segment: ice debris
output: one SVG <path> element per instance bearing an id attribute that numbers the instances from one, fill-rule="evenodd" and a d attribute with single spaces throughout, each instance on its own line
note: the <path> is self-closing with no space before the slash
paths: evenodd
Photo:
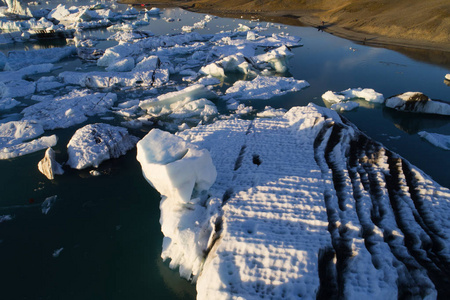
<path id="1" fill-rule="evenodd" d="M 138 140 L 138 138 L 133 136 L 128 133 L 127 129 L 120 127 L 102 123 L 96 123 L 87 125 L 77 130 L 69 142 L 67 146 L 69 158 L 67 164 L 73 168 L 78 169 L 83 169 L 91 166 L 97 168 L 102 162 L 111 158 L 117 158 L 125 153 L 134 147 Z"/>
<path id="2" fill-rule="evenodd" d="M 446 78 L 444 79 L 450 81 L 450 73 L 448 74 L 446 74 L 444 78 Z"/>
<path id="3" fill-rule="evenodd" d="M 52 254 L 53 257 L 55 258 L 59 257 L 61 253 L 64 248 L 62 247 L 60 248 L 55 250 Z"/>
<path id="4" fill-rule="evenodd" d="M 53 149 L 49 147 L 46 151 L 45 154 L 44 158 L 40 161 L 39 160 L 38 167 L 39 171 L 46 176 L 49 180 L 53 180 L 54 179 L 54 175 L 60 175 L 64 173 L 64 170 L 63 170 L 61 165 L 55 160 L 55 153 Z"/>
<path id="5" fill-rule="evenodd" d="M 428 97 L 422 93 L 418 92 L 407 92 L 402 94 L 388 98 L 385 104 L 388 107 L 398 110 L 407 112 L 422 113 L 444 115 L 450 115 L 450 103 L 438 100 L 433 100 Z"/>
<path id="6" fill-rule="evenodd" d="M 445 150 L 450 150 L 450 135 L 439 134 L 437 133 L 432 133 L 424 131 L 420 131 L 419 133 L 418 131 L 418 135 L 437 147 L 441 148 Z"/>
<path id="7" fill-rule="evenodd" d="M 4 110 L 8 110 L 17 106 L 21 104 L 22 103 L 12 98 L 2 98 L 4 99 L 0 99 L 0 111 Z"/>

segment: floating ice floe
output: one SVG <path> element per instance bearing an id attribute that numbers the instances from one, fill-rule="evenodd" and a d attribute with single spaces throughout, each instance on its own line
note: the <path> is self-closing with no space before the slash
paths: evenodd
<path id="1" fill-rule="evenodd" d="M 97 71 L 84 73 L 80 72 L 72 72 L 68 71 L 60 73 L 59 76 L 65 83 L 70 84 L 80 85 L 81 87 L 96 88 L 128 87 L 141 86 L 149 86 L 158 87 L 162 86 L 169 81 L 169 72 L 167 69 L 139 70 L 128 72 L 103 72 Z"/>
<path id="2" fill-rule="evenodd" d="M 0 148 L 0 159 L 8 159 L 21 156 L 32 153 L 42 150 L 46 149 L 46 148 L 55 146 L 57 142 L 57 135 L 52 135 L 50 136 L 46 136 L 38 138 L 28 142 L 24 142 L 10 146 Z"/>
<path id="3" fill-rule="evenodd" d="M 309 86 L 309 83 L 304 80 L 299 80 L 289 77 L 279 77 L 257 76 L 256 78 L 250 81 L 238 81 L 234 83 L 232 87 L 228 88 L 225 93 L 229 97 L 237 99 L 269 99 L 275 96 L 279 96 L 291 92 L 299 91 L 304 88 Z"/>
<path id="4" fill-rule="evenodd" d="M 326 101 L 330 103 L 337 103 L 354 99 L 363 99 L 370 102 L 379 103 L 383 103 L 385 100 L 383 95 L 370 88 L 357 88 L 353 89 L 348 89 L 340 92 L 336 92 L 328 91 L 321 96 Z"/>
<path id="5" fill-rule="evenodd" d="M 69 158 L 67 164 L 73 168 L 78 169 L 83 169 L 91 166 L 97 168 L 103 161 L 121 156 L 134 147 L 138 140 L 138 138 L 129 134 L 126 128 L 124 128 L 101 123 L 87 125 L 77 130 L 69 142 L 67 146 Z"/>
<path id="6" fill-rule="evenodd" d="M 446 78 L 444 79 L 450 81 L 450 73 L 448 74 L 446 74 L 444 78 Z"/>
<path id="7" fill-rule="evenodd" d="M 264 110 L 264 111 L 257 113 L 257 117 L 264 118 L 269 118 L 278 117 L 284 115 L 286 112 L 286 110 L 281 108 L 280 109 L 276 109 L 269 106 L 266 106 Z"/>
<path id="8" fill-rule="evenodd" d="M 63 170 L 61 165 L 55 160 L 55 153 L 53 149 L 52 148 L 48 148 L 45 153 L 45 154 L 44 158 L 40 161 L 39 160 L 38 167 L 39 171 L 46 176 L 49 180 L 53 180 L 54 179 L 54 175 L 60 175 L 64 173 L 64 170 Z"/>
<path id="9" fill-rule="evenodd" d="M 366 136 L 347 121 L 343 122 L 335 111 L 312 105 L 304 107 L 294 107 L 281 117 L 249 120 L 232 119 L 181 131 L 175 136 L 154 130 L 138 143 L 138 159 L 141 164 L 144 176 L 162 195 L 161 206 L 161 224 L 164 235 L 162 258 L 171 260 L 170 267 L 179 267 L 181 276 L 197 282 L 197 299 L 260 299 L 269 295 L 273 299 L 316 298 L 322 295 L 342 294 L 344 298 L 396 299 L 400 295 L 406 293 L 412 297 L 425 298 L 437 298 L 437 288 L 443 290 L 445 286 L 435 286 L 431 274 L 444 276 L 445 264 L 450 260 L 450 226 L 447 221 L 450 210 L 450 191 L 435 182 L 421 171 L 402 158 Z M 198 176 L 202 176 L 201 184 L 194 184 Z M 192 160 L 191 154 L 203 152 Z M 430 241 L 440 246 L 430 248 Z"/>
<path id="10" fill-rule="evenodd" d="M 174 135 L 154 128 L 137 144 L 137 158 L 141 165 L 144 176 L 149 183 L 165 197 L 160 206 L 162 230 L 165 236 L 163 243 L 162 257 L 171 259 L 170 267 L 180 266 L 180 273 L 183 277 L 190 278 L 192 273 L 195 277 L 200 273 L 202 264 L 202 253 L 206 248 L 202 243 L 208 242 L 210 232 L 199 229 L 206 224 L 199 224 L 198 228 L 192 228 L 192 222 L 201 222 L 200 218 L 209 210 L 201 204 L 206 204 L 207 200 L 203 192 L 209 189 L 216 179 L 216 170 L 212 162 L 210 153 L 204 149 L 199 149 L 195 146 Z"/>
<path id="11" fill-rule="evenodd" d="M 159 97 L 144 100 L 139 103 L 140 108 L 147 111 L 147 113 L 153 116 L 160 116 L 174 113 L 174 118 L 181 113 L 182 114 L 208 116 L 217 114 L 217 110 L 212 102 L 205 100 L 217 98 L 216 94 L 201 84 L 196 84 L 179 91 L 172 92 L 158 96 Z"/>
<path id="12" fill-rule="evenodd" d="M 48 214 L 48 213 L 53 205 L 54 205 L 57 199 L 57 195 L 55 195 L 50 197 L 49 197 L 45 199 L 43 203 L 41 205 L 41 210 L 43 214 Z"/>
<path id="13" fill-rule="evenodd" d="M 343 111 L 350 111 L 355 109 L 359 107 L 360 106 L 359 103 L 355 102 L 347 101 L 349 102 L 343 102 L 333 103 L 330 108 L 336 111 L 342 112 Z"/>
<path id="14" fill-rule="evenodd" d="M 59 257 L 61 253 L 64 248 L 62 247 L 60 248 L 55 250 L 52 254 L 53 257 L 55 258 Z"/>
<path id="15" fill-rule="evenodd" d="M 21 104 L 22 103 L 12 98 L 2 98 L 4 99 L 0 99 L 0 111 L 4 110 L 8 110 L 17 106 Z M 0 88 L 1 90 L 1 86 Z"/>
<path id="16" fill-rule="evenodd" d="M 76 55 L 76 48 L 68 46 L 69 47 L 57 48 L 52 48 L 35 50 L 25 51 L 9 51 L 7 59 L 7 63 L 5 67 L 6 70 L 18 70 L 28 66 L 42 64 L 54 63 L 59 61 L 64 58 L 68 57 L 72 55 Z"/>
<path id="17" fill-rule="evenodd" d="M 418 113 L 422 113 L 444 115 L 450 115 L 450 103 L 438 100 L 433 100 L 428 97 L 422 93 L 418 92 L 407 92 L 402 94 L 388 98 L 385 104 L 388 107 L 401 111 Z"/>
<path id="18" fill-rule="evenodd" d="M 29 140 L 37 137 L 44 133 L 43 127 L 35 122 L 25 121 L 13 121 L 1 124 L 0 125 L 0 146 L 1 148 L 18 144 L 26 140 Z"/>
<path id="19" fill-rule="evenodd" d="M 0 223 L 12 220 L 14 218 L 10 215 L 0 215 Z"/>
<path id="20" fill-rule="evenodd" d="M 76 124 L 79 124 L 87 120 L 89 116 L 92 116 L 109 112 L 114 103 L 117 99 L 117 95 L 113 93 L 94 93 L 89 90 L 74 90 L 66 95 L 49 100 L 40 102 L 25 108 L 22 112 L 24 116 L 23 120 L 34 121 L 32 122 L 38 123 L 46 130 L 50 130 L 58 128 L 67 128 Z"/>
<path id="21" fill-rule="evenodd" d="M 201 20 L 195 23 L 191 26 L 186 25 L 182 27 L 182 31 L 187 32 L 191 32 L 195 29 L 201 29 L 205 28 L 206 24 L 213 20 L 213 17 L 209 15 L 205 15 L 204 19 Z"/>
<path id="22" fill-rule="evenodd" d="M 445 150 L 450 150 L 450 135 L 445 135 L 436 133 L 432 133 L 424 131 L 420 131 L 419 133 L 418 131 L 418 135 L 437 147 L 441 148 Z"/>

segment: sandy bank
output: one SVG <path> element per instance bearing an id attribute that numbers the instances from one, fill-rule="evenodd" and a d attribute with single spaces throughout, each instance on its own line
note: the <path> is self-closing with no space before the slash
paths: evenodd
<path id="1" fill-rule="evenodd" d="M 345 38 L 376 46 L 392 45 L 422 49 L 432 49 L 450 52 L 450 2 L 446 0 L 400 0 L 396 1 L 386 0 L 337 0 L 333 1 L 317 0 L 232 0 L 225 1 L 213 0 L 122 0 L 121 3 L 146 3 L 158 6 L 178 6 L 192 11 L 205 12 L 221 16 L 242 16 L 246 18 L 258 18 L 262 20 L 272 20 L 292 25 L 320 26 L 326 31 Z"/>

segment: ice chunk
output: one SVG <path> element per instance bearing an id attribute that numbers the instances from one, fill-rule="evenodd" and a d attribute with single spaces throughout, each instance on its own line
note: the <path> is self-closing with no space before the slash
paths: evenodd
<path id="1" fill-rule="evenodd" d="M 450 115 L 450 104 L 446 102 L 438 100 L 433 100 L 428 97 L 422 93 L 418 92 L 407 92 L 400 95 L 394 96 L 387 99 L 385 105 L 388 107 L 393 108 L 397 110 L 408 112 L 423 113 L 445 115 Z"/>
<path id="2" fill-rule="evenodd" d="M 445 75 L 445 80 L 446 80 L 450 81 L 450 73 Z"/>
<path id="3" fill-rule="evenodd" d="M 150 10 L 146 11 L 147 14 L 152 15 L 159 15 L 160 13 L 160 9 L 156 7 L 152 7 Z"/>
<path id="4" fill-rule="evenodd" d="M 55 250 L 52 254 L 53 257 L 55 258 L 59 257 L 61 253 L 64 248 L 62 247 L 60 248 Z"/>
<path id="5" fill-rule="evenodd" d="M 14 218 L 10 215 L 0 215 L 0 223 L 12 220 Z"/>
<path id="6" fill-rule="evenodd" d="M 108 112 L 109 110 L 117 99 L 117 95 L 113 93 L 93 93 L 88 90 L 72 90 L 69 94 L 55 98 L 49 101 L 43 101 L 25 108 L 22 112 L 25 115 L 23 119 L 33 121 L 42 125 L 44 129 L 66 128 L 86 121 L 88 116 L 92 116 Z"/>
<path id="7" fill-rule="evenodd" d="M 125 153 L 134 147 L 138 140 L 139 139 L 129 134 L 127 129 L 102 123 L 93 124 L 87 125 L 77 130 L 67 145 L 69 158 L 67 164 L 73 168 L 82 169 L 92 166 L 96 168 L 100 165 L 100 163 L 111 158 L 117 158 Z"/>
<path id="8" fill-rule="evenodd" d="M 182 103 L 186 103 L 195 100 L 203 98 L 209 99 L 213 99 L 217 97 L 215 93 L 211 91 L 204 86 L 200 84 L 196 84 L 179 91 L 172 92 L 158 96 L 159 97 L 141 101 L 139 105 L 142 109 L 146 110 L 150 113 L 160 115 L 165 108 L 169 107 L 173 104 L 178 102 Z"/>
<path id="9" fill-rule="evenodd" d="M 1 124 L 0 125 L 0 148 L 6 147 L 18 144 L 26 140 L 29 140 L 35 138 L 44 133 L 43 127 L 35 122 L 25 121 L 13 121 Z"/>
<path id="10" fill-rule="evenodd" d="M 39 160 L 38 167 L 39 171 L 46 176 L 49 180 L 53 180 L 54 179 L 54 175 L 60 175 L 64 173 L 64 171 L 61 166 L 55 159 L 55 153 L 53 149 L 52 148 L 48 148 L 45 153 L 45 154 L 44 158 L 40 161 Z"/>
<path id="11" fill-rule="evenodd" d="M 384 96 L 380 93 L 377 92 L 372 89 L 368 88 L 356 88 L 352 89 L 348 89 L 337 93 L 330 91 L 328 91 L 321 96 L 326 101 L 332 103 L 336 103 L 353 99 L 363 99 L 370 102 L 379 103 L 384 103 Z"/>
<path id="12" fill-rule="evenodd" d="M 110 64 L 108 66 L 106 69 L 107 71 L 114 72 L 126 72 L 130 71 L 135 67 L 135 63 L 134 59 L 130 57 L 125 57 L 127 58 L 116 60 Z"/>
<path id="13" fill-rule="evenodd" d="M 286 113 L 286 110 L 281 108 L 280 109 L 276 109 L 269 106 L 266 106 L 264 110 L 264 111 L 257 113 L 257 116 L 261 118 L 271 118 L 275 117 L 282 116 Z"/>
<path id="14" fill-rule="evenodd" d="M 272 69 L 279 73 L 283 73 L 288 71 L 288 62 L 290 58 L 294 56 L 294 55 L 289 48 L 285 46 L 280 47 L 272 50 L 266 53 L 253 57 L 254 61 L 259 64 L 260 64 L 259 68 L 265 68 L 263 63 L 267 63 Z"/>
<path id="15" fill-rule="evenodd" d="M 76 54 L 76 47 L 67 46 L 69 47 L 57 48 L 52 48 L 35 50 L 25 51 L 10 51 L 8 54 L 8 62 L 4 69 L 11 70 L 16 70 L 32 65 L 44 64 L 49 63 L 53 63 L 57 62 L 66 57 Z"/>
<path id="16" fill-rule="evenodd" d="M 169 71 L 166 69 L 158 69 L 154 70 L 137 70 L 129 72 L 90 72 L 86 73 L 66 71 L 59 74 L 59 76 L 65 83 L 79 85 L 83 87 L 94 88 L 106 88 L 126 86 L 126 87 L 143 86 L 147 86 L 158 87 L 162 86 L 169 81 Z"/>
<path id="17" fill-rule="evenodd" d="M 192 193 L 199 193 L 208 189 L 214 182 L 216 178 L 216 171 L 211 159 L 209 152 L 205 149 L 199 149 L 180 138 L 167 132 L 156 129 L 152 129 L 137 145 L 137 158 L 141 165 L 145 178 L 163 195 L 173 200 L 183 203 L 188 203 L 191 199 Z"/>
<path id="18" fill-rule="evenodd" d="M 46 136 L 33 140 L 29 142 L 25 142 L 11 146 L 0 148 L 0 159 L 8 159 L 24 155 L 42 150 L 51 147 L 55 146 L 57 142 L 57 138 L 55 134 L 50 136 Z"/>
<path id="19" fill-rule="evenodd" d="M 49 197 L 45 199 L 43 203 L 41 205 L 41 209 L 43 214 L 48 214 L 48 213 L 51 208 L 55 203 L 57 199 L 57 195 L 55 195 L 50 197 Z"/>
<path id="20" fill-rule="evenodd" d="M 336 111 L 342 112 L 343 111 L 350 111 L 359 107 L 359 104 L 360 103 L 348 101 L 350 102 L 341 102 L 332 104 L 330 108 Z"/>
<path id="21" fill-rule="evenodd" d="M 190 118 L 195 116 L 206 117 L 206 118 L 217 115 L 218 113 L 216 106 L 214 103 L 206 99 L 199 99 L 187 103 L 181 106 L 178 106 L 172 109 L 172 113 L 170 113 L 169 117 L 174 118 Z"/>
<path id="22" fill-rule="evenodd" d="M 309 83 L 304 80 L 298 80 L 293 78 L 277 77 L 258 76 L 251 81 L 238 81 L 234 83 L 234 85 L 226 90 L 226 95 L 233 98 L 240 99 L 269 99 L 275 96 L 283 95 L 289 92 L 299 91 L 304 88 L 309 86 Z"/>
<path id="23" fill-rule="evenodd" d="M 22 103 L 12 98 L 2 98 L 4 99 L 0 99 L 0 111 L 4 110 L 8 110 L 21 104 Z"/>
<path id="24" fill-rule="evenodd" d="M 420 131 L 419 133 L 418 131 L 418 135 L 437 147 L 441 148 L 445 150 L 450 150 L 450 135 L 445 135 L 436 133 L 432 133 L 424 131 Z"/>

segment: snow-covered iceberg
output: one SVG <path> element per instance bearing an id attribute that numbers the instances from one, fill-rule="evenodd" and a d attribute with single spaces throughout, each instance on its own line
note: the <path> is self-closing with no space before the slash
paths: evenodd
<path id="1" fill-rule="evenodd" d="M 421 171 L 397 155 L 366 136 L 332 110 L 310 105 L 306 107 L 294 107 L 283 115 L 275 118 L 250 120 L 230 119 L 185 130 L 175 135 L 153 131 L 138 144 L 138 158 L 145 176 L 163 196 L 161 204 L 161 223 L 165 237 L 162 257 L 172 259 L 171 267 L 180 266 L 180 275 L 197 282 L 197 299 L 260 299 L 266 297 L 277 299 L 331 297 L 339 294 L 348 299 L 367 297 L 375 299 L 393 299 L 405 295 L 421 298 L 435 298 L 438 292 L 446 289 L 444 278 L 445 266 L 450 260 L 450 226 L 447 221 L 450 210 L 450 191 L 440 186 Z M 217 173 L 215 182 L 210 175 L 206 185 L 192 183 L 198 174 L 204 175 L 214 167 Z M 197 157 L 191 160 L 190 149 L 210 154 L 212 161 L 207 163 Z M 187 189 L 180 178 L 191 172 L 187 178 L 191 180 Z M 176 167 L 186 164 L 190 167 Z"/>
<path id="2" fill-rule="evenodd" d="M 398 110 L 408 112 L 422 113 L 444 115 L 450 115 L 450 103 L 442 101 L 429 99 L 430 98 L 422 93 L 418 92 L 407 92 L 402 94 L 388 98 L 385 104 L 388 107 Z"/>
<path id="3" fill-rule="evenodd" d="M 117 158 L 125 153 L 134 147 L 138 140 L 138 138 L 129 134 L 126 128 L 124 128 L 101 123 L 87 125 L 77 130 L 69 142 L 67 146 L 69 158 L 67 164 L 73 168 L 78 169 L 83 169 L 91 166 L 96 168 L 104 161 L 113 158 Z"/>

